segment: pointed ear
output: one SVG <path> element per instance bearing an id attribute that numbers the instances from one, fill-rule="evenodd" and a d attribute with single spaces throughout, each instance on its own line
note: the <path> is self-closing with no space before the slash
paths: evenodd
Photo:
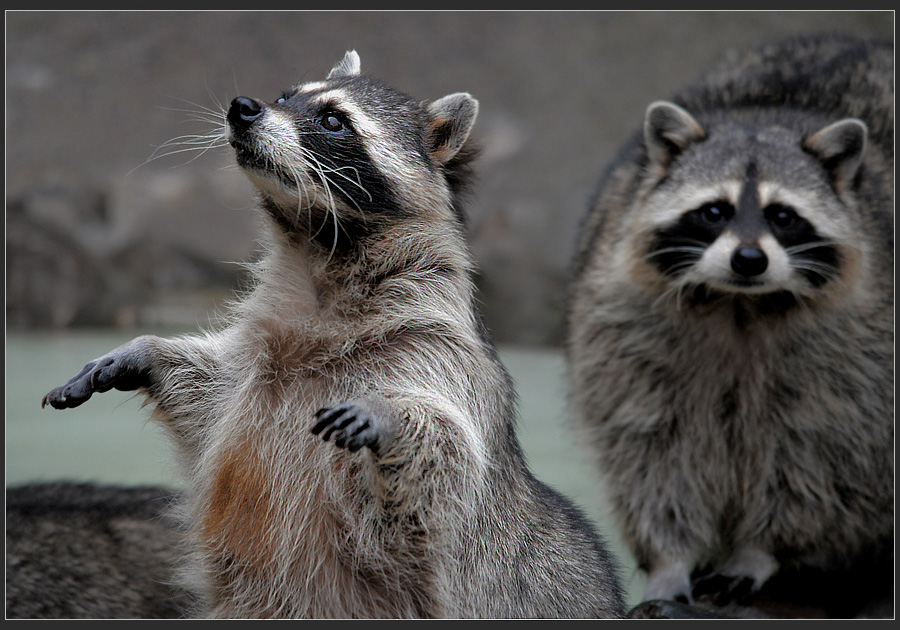
<path id="1" fill-rule="evenodd" d="M 467 93 L 455 93 L 432 102 L 427 107 L 431 120 L 428 126 L 426 140 L 428 153 L 437 164 L 445 164 L 455 156 L 465 143 L 474 124 L 478 111 L 478 101 Z"/>
<path id="2" fill-rule="evenodd" d="M 359 56 L 355 50 L 347 51 L 341 61 L 332 68 L 326 79 L 332 79 L 342 77 L 356 76 L 360 74 L 360 60 Z"/>
<path id="3" fill-rule="evenodd" d="M 817 157 L 830 174 L 839 193 L 844 191 L 852 181 L 861 163 L 867 140 L 867 127 L 861 120 L 853 118 L 847 118 L 829 125 L 807 137 L 803 142 L 803 147 Z"/>
<path id="4" fill-rule="evenodd" d="M 682 152 L 692 143 L 705 137 L 706 133 L 696 120 L 684 109 L 668 101 L 657 101 L 650 104 L 646 112 L 644 124 L 644 139 L 648 155 L 652 163 L 665 170 L 676 156 Z"/>

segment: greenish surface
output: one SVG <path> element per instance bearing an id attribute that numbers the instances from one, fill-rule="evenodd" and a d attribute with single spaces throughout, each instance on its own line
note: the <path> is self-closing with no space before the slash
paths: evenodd
<path id="1" fill-rule="evenodd" d="M 136 335 L 133 331 L 103 331 L 44 334 L 7 333 L 6 355 L 6 474 L 7 486 L 28 482 L 65 480 L 124 485 L 154 484 L 178 487 L 181 482 L 172 463 L 169 445 L 161 429 L 147 420 L 149 414 L 135 395 L 114 391 L 94 396 L 86 405 L 61 412 L 40 406 L 41 397 L 55 386 L 63 383 L 88 362 Z M 611 518 L 606 514 L 597 478 L 567 424 L 565 405 L 565 371 L 562 353 L 554 349 L 503 347 L 500 354 L 515 381 L 520 400 L 519 435 L 530 464 L 536 476 L 571 498 L 593 519 L 619 559 L 629 604 L 636 604 L 643 589 L 643 575 L 635 570 L 634 560 L 621 543 Z"/>

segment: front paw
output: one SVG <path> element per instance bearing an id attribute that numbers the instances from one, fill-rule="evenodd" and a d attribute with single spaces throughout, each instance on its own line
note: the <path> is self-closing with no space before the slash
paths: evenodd
<path id="1" fill-rule="evenodd" d="M 745 545 L 736 549 L 724 564 L 706 572 L 698 572 L 693 576 L 692 587 L 694 596 L 712 601 L 719 606 L 724 606 L 730 603 L 745 605 L 751 604 L 757 593 L 770 577 L 775 574 L 779 566 L 778 562 L 770 553 L 754 546 Z"/>
<path id="2" fill-rule="evenodd" d="M 694 598 L 698 600 L 708 599 L 716 605 L 721 607 L 730 604 L 737 604 L 743 606 L 750 605 L 758 589 L 753 578 L 748 576 L 733 576 L 714 573 L 699 578 L 694 581 L 692 589 Z"/>
<path id="3" fill-rule="evenodd" d="M 114 388 L 124 391 L 134 390 L 148 382 L 148 373 L 144 366 L 137 363 L 127 355 L 111 353 L 85 365 L 82 370 L 63 385 L 53 389 L 44 396 L 41 403 L 42 408 L 48 404 L 57 409 L 73 408 L 85 402 L 96 392 L 102 393 Z"/>
<path id="4" fill-rule="evenodd" d="M 346 448 L 351 452 L 355 452 L 366 446 L 376 453 L 379 443 L 379 429 L 381 422 L 378 417 L 363 405 L 353 402 L 347 402 L 334 407 L 321 409 L 315 413 L 317 421 L 312 430 L 313 435 L 321 435 L 322 439 L 326 441 L 333 435 L 336 447 Z"/>

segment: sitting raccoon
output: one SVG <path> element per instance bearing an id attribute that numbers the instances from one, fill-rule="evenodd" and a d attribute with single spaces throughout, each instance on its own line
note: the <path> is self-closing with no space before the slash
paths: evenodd
<path id="1" fill-rule="evenodd" d="M 350 51 L 323 81 L 304 82 L 270 103 L 238 96 L 227 111 L 227 136 L 241 168 L 257 188 L 270 246 L 255 268 L 255 285 L 234 307 L 222 330 L 172 339 L 143 335 L 100 358 L 44 398 L 55 409 L 80 405 L 95 392 L 138 389 L 154 406 L 153 417 L 171 433 L 187 482 L 180 510 L 190 548 L 185 581 L 198 600 L 197 616 L 219 617 L 620 617 L 625 613 L 614 562 L 594 528 L 575 505 L 531 475 L 515 433 L 515 392 L 478 315 L 472 278 L 473 262 L 465 244 L 461 200 L 473 156 L 469 136 L 477 114 L 477 100 L 461 92 L 424 104 L 360 73 L 359 55 Z"/>
<path id="2" fill-rule="evenodd" d="M 641 130 L 607 170 L 583 227 L 570 292 L 567 347 L 573 417 L 586 436 L 629 545 L 647 577 L 645 598 L 691 602 L 702 593 L 718 602 L 748 602 L 775 573 L 793 567 L 836 570 L 867 558 L 893 559 L 893 46 L 841 37 L 808 37 L 779 42 L 730 58 L 698 84 L 671 100 L 650 104 Z"/>

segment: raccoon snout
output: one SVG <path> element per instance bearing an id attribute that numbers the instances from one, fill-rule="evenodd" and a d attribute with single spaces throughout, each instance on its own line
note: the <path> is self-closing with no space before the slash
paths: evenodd
<path id="1" fill-rule="evenodd" d="M 757 276 L 765 272 L 768 264 L 768 259 L 765 253 L 759 247 L 753 246 L 741 246 L 734 251 L 731 258 L 731 267 L 734 272 L 742 276 L 747 277 Z"/>
<path id="2" fill-rule="evenodd" d="M 263 107 L 258 101 L 242 96 L 237 96 L 231 103 L 227 116 L 229 123 L 235 128 L 245 128 L 259 118 L 263 111 Z"/>

